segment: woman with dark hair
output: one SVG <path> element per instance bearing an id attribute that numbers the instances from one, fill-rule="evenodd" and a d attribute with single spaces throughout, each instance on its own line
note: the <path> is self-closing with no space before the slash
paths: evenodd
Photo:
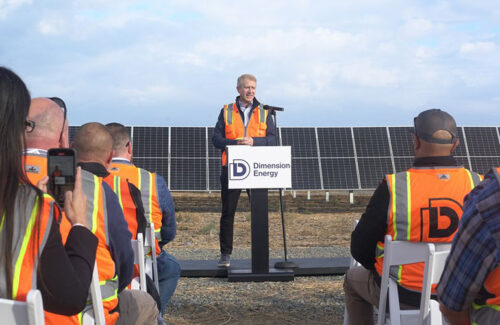
<path id="1" fill-rule="evenodd" d="M 0 66 L 0 251 L 0 298 L 25 300 L 29 289 L 39 289 L 42 294 L 45 311 L 66 315 L 78 314 L 85 307 L 90 285 L 98 240 L 87 227 L 87 214 L 86 199 L 81 187 L 81 171 L 77 171 L 74 191 L 66 193 L 65 210 L 67 219 L 73 225 L 64 247 L 59 230 L 59 223 L 62 216 L 59 208 L 51 197 L 31 184 L 24 173 L 22 166 L 23 148 L 25 147 L 24 134 L 37 126 L 33 122 L 26 120 L 30 104 L 30 95 L 23 81 L 13 71 Z M 39 187 L 44 188 L 48 182 L 46 177 L 40 182 Z"/>

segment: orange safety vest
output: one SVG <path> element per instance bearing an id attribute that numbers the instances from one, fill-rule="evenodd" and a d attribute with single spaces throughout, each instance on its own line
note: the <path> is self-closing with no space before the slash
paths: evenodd
<path id="1" fill-rule="evenodd" d="M 135 203 L 129 188 L 129 183 L 125 180 L 116 175 L 110 173 L 108 176 L 103 179 L 112 189 L 117 196 L 119 200 L 120 205 L 122 209 L 126 220 L 128 224 L 128 229 L 132 235 L 132 239 L 136 239 L 137 235 L 138 226 L 137 217 L 137 207 Z"/>
<path id="2" fill-rule="evenodd" d="M 162 252 L 158 242 L 161 241 L 161 231 L 163 215 L 159 202 L 156 185 L 156 174 L 135 166 L 136 165 L 117 162 L 112 162 L 110 168 L 110 173 L 118 176 L 136 186 L 141 191 L 141 197 L 144 208 L 144 213 L 148 223 L 153 223 L 155 230 L 155 238 L 156 254 L 158 255 Z"/>
<path id="3" fill-rule="evenodd" d="M 111 256 L 109 246 L 108 223 L 107 218 L 106 195 L 102 186 L 103 179 L 89 172 L 82 170 L 82 184 L 83 190 L 87 198 L 88 215 L 88 224 L 91 231 L 98 239 L 98 244 L 96 256 L 100 286 L 103 303 L 106 324 L 114 324 L 117 320 L 119 316 L 119 312 L 110 312 L 117 308 L 118 304 L 118 290 L 119 284 L 118 277 L 115 270 L 115 264 Z M 83 315 L 87 310 L 91 308 L 91 303 L 89 298 L 87 306 L 81 314 L 70 316 L 58 315 L 46 312 L 46 324 L 81 324 Z M 69 234 L 71 226 L 67 220 L 63 219 L 60 229 L 64 242 Z"/>
<path id="4" fill-rule="evenodd" d="M 20 185 L 16 203 L 20 200 L 20 193 L 27 194 L 27 200 L 23 199 L 23 205 L 17 204 L 15 206 L 14 215 L 15 219 L 13 231 L 13 252 L 12 261 L 13 265 L 12 288 L 12 295 L 11 299 L 15 300 L 24 301 L 29 290 L 37 288 L 37 274 L 38 262 L 48 238 L 53 221 L 58 217 L 59 210 L 54 207 L 55 203 L 53 199 L 45 193 L 41 203 L 36 191 L 27 185 Z M 0 239 L 3 235 L 3 216 L 0 223 Z M 3 267 L 0 270 L 0 279 L 5 279 L 5 271 Z M 38 223 L 39 227 L 38 238 L 35 227 L 37 224 L 37 218 L 40 219 Z"/>
<path id="5" fill-rule="evenodd" d="M 474 324 L 479 322 L 477 311 L 484 308 L 488 308 L 488 317 L 489 313 L 493 313 L 493 318 L 498 320 L 500 317 L 500 266 L 497 266 L 487 277 L 483 285 L 487 292 L 491 293 L 494 297 L 490 298 L 486 300 L 486 304 L 480 305 L 473 303 L 473 311 L 471 317 L 472 323 Z M 495 167 L 493 170 L 497 181 L 500 186 L 500 167 Z"/>
<path id="6" fill-rule="evenodd" d="M 36 186 L 38 182 L 44 177 L 48 175 L 47 168 L 47 154 L 36 150 L 32 150 L 33 152 L 26 153 L 23 160 L 25 173 L 32 184 Z"/>
<path id="7" fill-rule="evenodd" d="M 462 167 L 435 167 L 421 168 L 415 167 L 403 172 L 386 175 L 386 181 L 390 195 L 390 201 L 387 219 L 387 233 L 396 241 L 428 242 L 447 243 L 451 242 L 457 230 L 462 213 L 462 203 L 464 198 L 481 180 L 481 176 Z M 423 263 L 415 263 L 401 266 L 391 269 L 391 275 L 401 286 L 414 291 L 421 291 L 423 273 L 424 267 Z M 375 267 L 378 274 L 382 276 L 384 247 L 384 242 L 378 242 L 376 249 L 376 260 Z"/>
<path id="8" fill-rule="evenodd" d="M 263 109 L 263 105 L 259 105 L 258 107 L 254 108 L 249 119 L 246 128 L 237 107 L 236 103 L 232 103 L 224 106 L 225 137 L 227 139 L 235 140 L 244 137 L 266 137 L 268 111 Z M 222 165 L 227 166 L 227 155 L 225 149 L 222 153 Z"/>

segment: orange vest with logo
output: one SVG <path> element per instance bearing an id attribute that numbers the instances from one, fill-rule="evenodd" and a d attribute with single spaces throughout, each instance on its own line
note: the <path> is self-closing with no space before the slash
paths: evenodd
<path id="1" fill-rule="evenodd" d="M 161 239 L 161 231 L 163 215 L 159 202 L 156 185 L 156 174 L 130 164 L 117 162 L 112 162 L 110 168 L 109 172 L 135 185 L 140 191 L 146 219 L 148 223 L 153 223 L 155 231 L 155 237 L 156 253 L 158 256 L 161 252 L 161 249 L 158 243 Z"/>
<path id="2" fill-rule="evenodd" d="M 267 120 L 268 114 L 267 110 L 264 110 L 262 105 L 255 107 L 252 112 L 246 128 L 237 107 L 236 103 L 232 103 L 224 106 L 225 137 L 227 139 L 234 140 L 245 137 L 265 137 L 267 129 Z M 227 166 L 227 155 L 225 149 L 222 153 L 222 166 Z"/>
<path id="3" fill-rule="evenodd" d="M 112 189 L 117 196 L 121 207 L 128 225 L 129 230 L 132 235 L 132 239 L 136 239 L 137 235 L 138 224 L 137 219 L 137 209 L 129 187 L 129 183 L 125 180 L 116 175 L 110 173 L 108 176 L 103 179 Z"/>
<path id="4" fill-rule="evenodd" d="M 115 265 L 110 253 L 107 216 L 106 195 L 102 186 L 102 178 L 86 171 L 82 170 L 82 184 L 83 190 L 87 198 L 88 215 L 88 224 L 91 231 L 98 239 L 98 245 L 96 255 L 96 259 L 106 324 L 114 324 L 117 320 L 119 316 L 118 312 L 110 312 L 117 308 L 118 304 L 118 289 L 119 285 L 118 278 L 115 271 Z M 68 316 L 58 315 L 46 312 L 46 324 L 81 324 L 83 314 L 91 307 L 90 296 L 89 297 L 88 307 L 80 314 L 73 316 Z M 63 219 L 60 229 L 64 242 L 69 234 L 71 226 L 67 220 Z"/>
<path id="5" fill-rule="evenodd" d="M 386 180 L 390 196 L 387 223 L 387 234 L 391 235 L 394 241 L 430 242 L 441 243 L 447 243 L 451 242 L 457 230 L 462 213 L 462 203 L 464 198 L 481 180 L 481 176 L 462 167 L 439 167 L 419 168 L 415 167 L 404 172 L 386 175 Z M 410 290 L 421 291 L 423 272 L 423 262 L 400 266 L 391 270 L 391 276 L 395 278 L 400 285 Z M 382 276 L 383 262 L 383 242 L 377 242 L 375 267 L 379 275 Z"/>
<path id="6" fill-rule="evenodd" d="M 27 185 L 20 185 L 18 195 L 16 201 L 21 200 L 20 193 L 26 194 L 26 199 L 22 199 L 23 205 L 16 204 L 14 212 L 16 222 L 14 222 L 13 235 L 13 249 L 12 261 L 13 265 L 12 284 L 12 295 L 11 299 L 15 300 L 24 301 L 29 290 L 37 288 L 37 271 L 39 259 L 41 255 L 48 238 L 52 224 L 58 217 L 59 210 L 55 207 L 55 203 L 49 195 L 44 194 L 40 202 L 37 192 L 32 188 Z M 3 217 L 0 222 L 0 239 L 3 237 Z M 0 268 L 0 279 L 5 279 L 4 269 Z M 39 226 L 39 231 L 35 230 L 37 225 Z"/>

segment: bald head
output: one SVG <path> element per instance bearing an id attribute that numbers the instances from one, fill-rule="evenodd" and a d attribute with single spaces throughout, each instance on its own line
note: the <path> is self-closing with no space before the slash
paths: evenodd
<path id="1" fill-rule="evenodd" d="M 88 123 L 81 126 L 76 133 L 74 138 L 73 145 L 77 152 L 77 158 L 78 162 L 97 162 L 107 167 L 112 157 L 113 138 L 105 126 L 96 122 Z"/>
<path id="2" fill-rule="evenodd" d="M 35 122 L 35 127 L 31 133 L 26 133 L 27 148 L 36 148 L 46 150 L 50 148 L 63 147 L 68 147 L 68 129 L 67 122 L 65 122 L 63 136 L 60 142 L 59 140 L 64 120 L 64 114 L 61 108 L 53 101 L 47 98 L 33 98 L 31 103 L 27 119 Z"/>

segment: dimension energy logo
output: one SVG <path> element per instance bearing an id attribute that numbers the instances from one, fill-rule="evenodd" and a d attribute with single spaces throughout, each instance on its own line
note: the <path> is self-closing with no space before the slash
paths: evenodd
<path id="1" fill-rule="evenodd" d="M 243 179 L 247 178 L 250 173 L 250 165 L 245 160 L 239 159 L 234 159 L 233 158 L 232 163 L 229 163 L 229 179 L 232 180 L 243 180 Z"/>

